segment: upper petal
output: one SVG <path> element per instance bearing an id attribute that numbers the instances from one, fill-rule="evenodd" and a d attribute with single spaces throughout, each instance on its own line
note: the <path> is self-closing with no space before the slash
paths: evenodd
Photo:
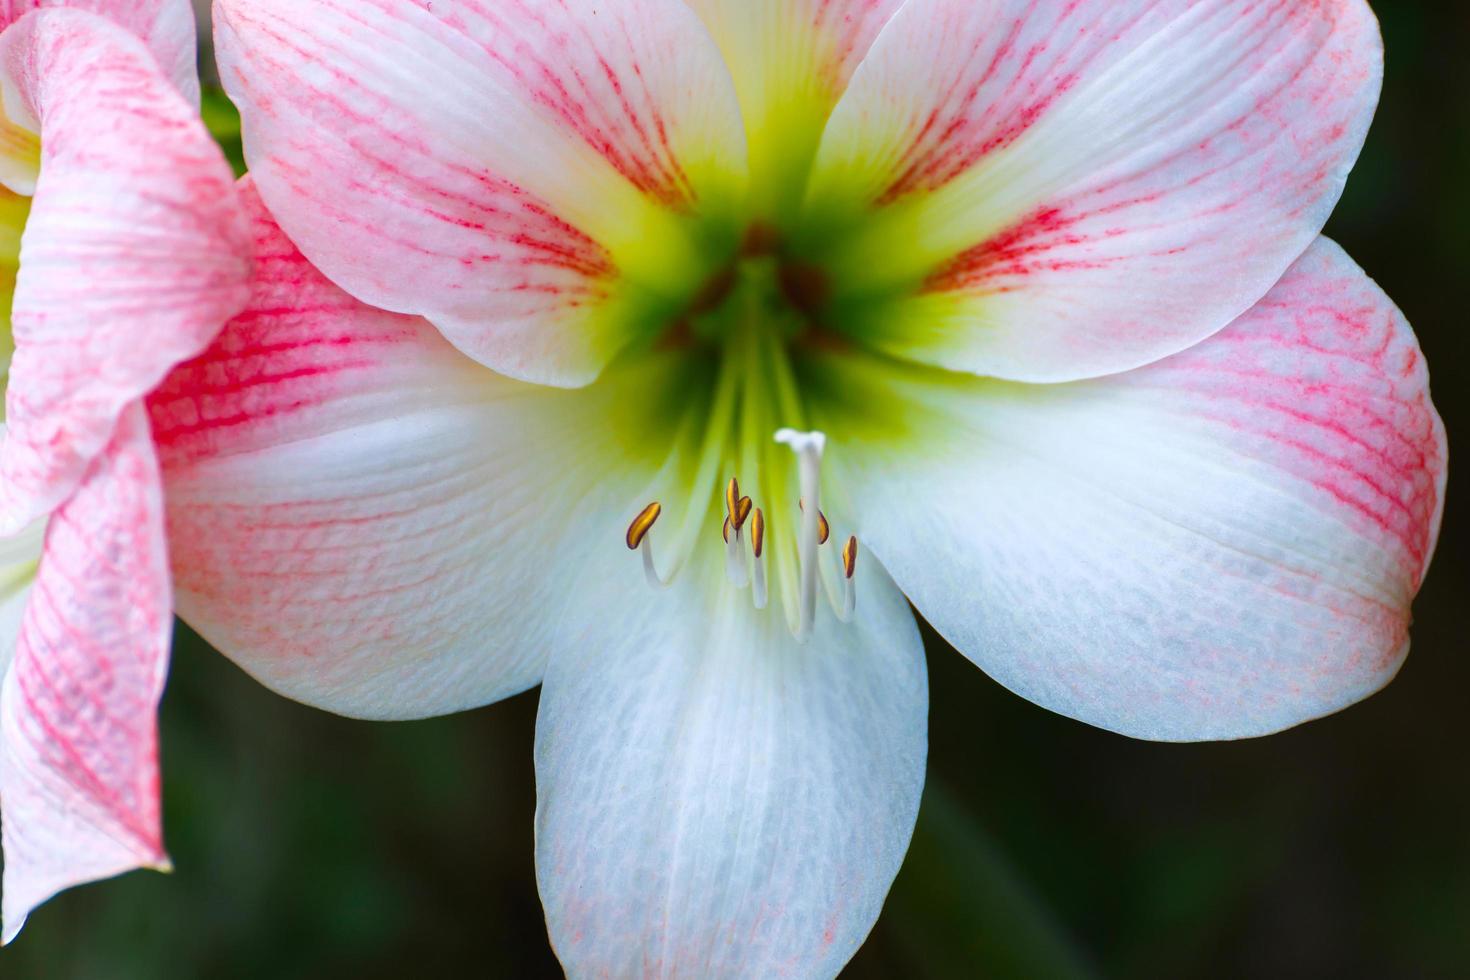
<path id="1" fill-rule="evenodd" d="M 689 568 L 670 591 L 650 592 L 644 583 L 591 568 L 547 670 L 537 721 L 537 874 L 552 942 L 570 977 L 834 977 L 870 931 L 909 843 L 923 782 L 926 752 L 927 684 L 920 639 L 904 599 L 875 562 L 860 570 L 857 616 L 846 626 L 823 614 L 808 642 L 796 642 L 777 608 L 754 612 L 749 594 L 731 588 L 716 557 Z"/>
<path id="2" fill-rule="evenodd" d="M 824 139 L 809 200 L 817 256 L 828 263 L 838 290 L 833 324 L 885 350 L 947 368 L 1025 381 L 1063 381 L 1129 369 L 1174 353 L 1217 331 L 1260 299 L 1317 235 L 1340 194 L 1369 126 L 1381 83 L 1381 39 L 1364 0 L 912 0 L 890 23 L 853 79 Z"/>
<path id="3" fill-rule="evenodd" d="M 24 236 L 12 316 L 15 348 L 7 393 L 8 436 L 0 453 L 0 522 L 13 529 L 56 506 L 70 493 L 91 460 L 108 444 L 122 408 L 152 389 L 173 365 L 201 351 L 246 300 L 249 260 L 248 241 L 228 165 L 191 108 L 167 80 L 141 41 L 105 19 L 74 10 L 46 9 L 29 14 L 0 35 L 0 67 L 10 110 L 12 93 L 42 135 L 42 170 Z"/>
<path id="4" fill-rule="evenodd" d="M 0 28 L 7 26 L 34 9 L 65 8 L 94 12 L 114 21 L 139 37 L 145 42 L 166 75 L 189 101 L 197 105 L 199 98 L 199 84 L 197 63 L 197 26 L 191 0 L 0 0 Z"/>
<path id="5" fill-rule="evenodd" d="M 415 717 L 467 709 L 520 691 L 540 681 L 553 609 L 589 548 L 620 551 L 626 510 L 660 460 L 649 458 L 650 446 L 601 425 L 624 417 L 632 434 L 659 432 L 667 362 L 578 391 L 541 388 L 500 377 L 456 351 L 426 321 L 368 308 L 329 283 L 295 249 L 247 188 L 257 241 L 255 295 L 207 353 L 175 371 L 149 402 L 165 470 L 178 610 L 205 637 L 273 689 L 315 705 L 362 717 Z M 583 530 L 587 514 L 617 515 L 593 536 Z"/>
<path id="6" fill-rule="evenodd" d="M 826 120 L 878 33 L 905 0 L 687 0 L 709 28 L 729 66 L 741 102 L 751 156 L 753 185 L 764 197 L 756 206 L 771 211 L 764 217 L 774 219 L 798 205 Z"/>
<path id="7" fill-rule="evenodd" d="M 858 422 L 823 419 L 845 453 L 830 454 L 853 494 L 861 534 L 922 612 L 951 642 L 1003 684 L 1048 708 L 1133 736 L 1175 740 L 1239 737 L 1269 733 L 1339 709 L 1374 692 L 1394 676 L 1407 652 L 1410 609 L 1438 535 L 1446 468 L 1445 432 L 1430 400 L 1426 369 L 1414 336 L 1396 308 L 1335 245 L 1323 240 L 1309 251 L 1260 305 L 1214 338 L 1150 367 L 1106 379 L 1056 386 L 1015 385 L 930 372 L 857 369 L 848 376 L 848 407 L 891 405 L 893 416 L 870 423 L 890 427 L 860 448 Z M 843 444 L 839 426 L 855 434 Z"/>
<path id="8" fill-rule="evenodd" d="M 31 910 L 62 889 L 141 867 L 167 867 L 161 833 L 155 716 L 166 673 L 172 618 L 159 474 L 144 409 L 136 404 L 125 410 L 109 449 L 95 460 L 81 486 L 49 522 L 37 577 L 26 608 L 13 663 L 0 692 L 0 814 L 4 848 L 3 941 L 13 940 Z"/>
<path id="9" fill-rule="evenodd" d="M 681 0 L 629 0 L 622 3 L 477 0 L 440 5 L 401 0 L 221 0 L 216 11 L 223 80 L 242 113 L 246 154 L 261 193 L 292 239 L 327 276 L 358 298 L 388 310 L 426 316 L 464 351 L 501 372 L 536 382 L 577 385 L 593 379 L 619 349 L 672 320 L 703 283 L 705 273 L 735 242 L 729 212 L 747 166 L 739 110 L 727 72 L 709 35 Z M 716 228 L 691 224 L 694 211 Z M 724 242 L 701 241 L 701 230 Z"/>

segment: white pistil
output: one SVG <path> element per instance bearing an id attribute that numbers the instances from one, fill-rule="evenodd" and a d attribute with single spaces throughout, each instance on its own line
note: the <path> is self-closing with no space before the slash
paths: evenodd
<path id="1" fill-rule="evenodd" d="M 805 433 L 790 429 L 782 429 L 776 433 L 775 440 L 786 445 L 798 456 L 801 497 L 807 504 L 800 508 L 801 520 L 798 538 L 799 576 L 799 623 L 797 631 L 798 638 L 806 638 L 814 626 L 816 608 L 820 530 L 820 471 L 826 436 L 820 432 Z"/>

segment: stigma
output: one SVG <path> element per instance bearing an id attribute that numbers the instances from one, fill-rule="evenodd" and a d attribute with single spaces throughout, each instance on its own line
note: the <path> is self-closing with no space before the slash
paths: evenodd
<path id="1" fill-rule="evenodd" d="M 787 505 L 792 507 L 786 533 L 776 540 L 771 539 L 767 511 L 742 492 L 739 478 L 733 475 L 724 485 L 718 519 L 725 580 L 734 590 L 750 590 L 752 604 L 756 610 L 767 610 L 774 592 L 781 594 L 791 630 L 798 639 L 805 639 L 815 628 L 820 597 L 824 595 L 836 620 L 847 623 L 855 612 L 858 538 L 850 534 L 841 550 L 827 547 L 832 540 L 832 525 L 821 508 L 821 467 L 827 439 L 823 433 L 782 429 L 775 434 L 776 441 L 789 447 L 795 456 L 796 485 Z M 677 556 L 674 575 L 661 576 L 654 552 L 654 528 L 663 512 L 663 505 L 655 500 L 638 513 L 627 528 L 625 539 L 628 549 L 639 552 L 647 581 L 655 590 L 669 587 L 688 554 Z M 780 557 L 779 567 L 786 570 L 783 578 L 773 564 Z"/>

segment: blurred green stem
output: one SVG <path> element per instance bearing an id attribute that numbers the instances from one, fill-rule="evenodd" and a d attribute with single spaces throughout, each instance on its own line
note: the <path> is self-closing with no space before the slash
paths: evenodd
<path id="1" fill-rule="evenodd" d="M 1089 978 L 1099 975 L 1086 962 L 1076 944 L 1020 876 L 996 842 L 931 774 L 909 855 L 888 902 L 889 932 L 902 948 L 910 975 L 922 977 Z"/>

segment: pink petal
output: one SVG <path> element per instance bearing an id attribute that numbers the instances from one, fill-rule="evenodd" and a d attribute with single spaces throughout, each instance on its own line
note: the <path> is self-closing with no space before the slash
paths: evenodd
<path id="1" fill-rule="evenodd" d="M 36 582 L 24 617 L 15 656 L 0 696 L 0 800 L 5 858 L 3 892 L 4 942 L 13 939 L 31 910 L 64 888 L 142 867 L 167 868 L 161 835 L 155 714 L 166 674 L 172 618 L 159 472 L 142 405 L 124 410 L 112 443 L 92 464 L 72 498 L 51 518 Z"/>
<path id="2" fill-rule="evenodd" d="M 1175 740 L 1258 736 L 1330 713 L 1372 694 L 1394 677 L 1408 651 L 1411 607 L 1438 537 L 1448 452 L 1419 346 L 1401 314 L 1336 245 L 1321 239 L 1254 310 L 1205 343 L 1143 369 L 1093 381 L 1041 386 L 984 381 L 920 369 L 871 375 L 890 402 L 908 405 L 886 421 L 907 433 L 901 443 L 852 445 L 832 455 L 859 511 L 860 533 L 923 614 L 946 638 L 1003 684 L 1048 708 L 1133 736 Z M 870 396 L 860 373 L 846 379 L 855 405 Z"/>
<path id="3" fill-rule="evenodd" d="M 1317 235 L 1338 197 L 1363 141 L 1377 101 L 1383 67 L 1378 27 L 1364 0 L 1022 0 L 912 0 L 893 20 L 858 71 L 827 133 L 812 184 L 812 214 L 828 218 L 828 255 L 839 290 L 833 323 L 892 353 L 953 369 L 1026 381 L 1063 381 L 1129 369 L 1186 348 L 1224 326 L 1259 300 Z"/>
<path id="4" fill-rule="evenodd" d="M 247 181 L 245 195 L 255 220 L 258 271 L 252 302 L 204 356 L 177 369 L 149 402 L 164 464 L 178 613 L 214 644 L 274 690 L 344 714 L 381 718 L 427 716 L 485 704 L 538 683 L 544 665 L 550 609 L 566 596 L 568 576 L 594 547 L 627 557 L 622 538 L 634 492 L 657 467 L 646 446 L 609 444 L 587 419 L 605 419 L 615 405 L 635 426 L 645 424 L 643 411 L 621 404 L 649 391 L 649 372 L 572 392 L 509 381 L 459 353 L 426 321 L 366 307 L 332 285 L 311 267 L 268 216 Z M 587 512 L 614 513 L 613 526 L 585 531 Z M 642 581 L 635 562 L 628 576 Z"/>
<path id="5" fill-rule="evenodd" d="M 190 102 L 197 104 L 199 99 L 199 83 L 197 65 L 197 24 L 190 0 L 0 0 L 0 29 L 7 27 L 33 9 L 62 8 L 94 12 L 108 18 L 144 40 L 165 74 Z"/>
<path id="6" fill-rule="evenodd" d="M 223 0 L 216 6 L 221 75 L 243 115 L 246 153 L 260 192 L 292 239 L 327 276 L 358 298 L 381 308 L 425 316 L 480 362 L 518 378 L 564 385 L 586 384 L 626 344 L 677 315 L 716 259 L 685 234 L 684 215 L 728 212 L 744 174 L 745 156 L 738 105 L 718 52 L 692 12 L 678 0 L 531 2 L 527 0 L 468 0 L 430 5 L 406 0 Z"/>
<path id="7" fill-rule="evenodd" d="M 0 523 L 13 530 L 66 500 L 93 458 L 108 444 L 122 408 L 151 390 L 173 365 L 201 351 L 247 298 L 248 243 L 229 167 L 191 108 L 162 74 L 141 41 L 93 13 L 48 8 L 30 14 L 0 35 L 0 67 L 26 113 L 40 121 L 44 162 L 26 232 L 13 310 L 15 353 L 7 394 L 8 435 L 0 460 Z"/>

